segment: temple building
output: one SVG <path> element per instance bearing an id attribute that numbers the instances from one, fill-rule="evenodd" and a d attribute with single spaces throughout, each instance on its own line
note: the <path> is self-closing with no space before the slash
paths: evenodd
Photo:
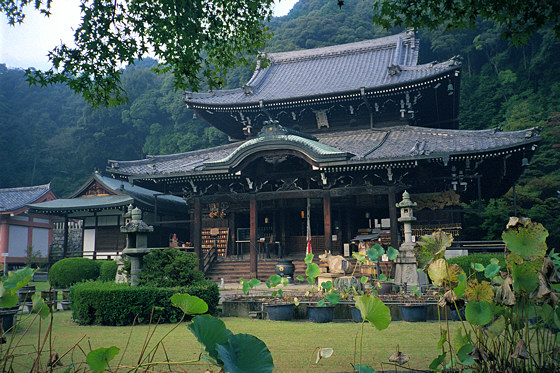
<path id="1" fill-rule="evenodd" d="M 39 203 L 28 204 L 27 208 L 33 212 L 48 216 L 64 219 L 64 241 L 61 253 L 55 253 L 57 258 L 50 258 L 51 263 L 59 258 L 77 254 L 95 259 L 105 259 L 120 255 L 125 246 L 127 236 L 119 231 L 124 222 L 123 214 L 131 204 L 144 210 L 144 219 L 157 227 L 151 236 L 149 243 L 151 247 L 167 247 L 178 225 L 182 226 L 185 222 L 179 220 L 188 214 L 187 205 L 181 197 L 165 195 L 139 186 L 132 185 L 126 181 L 103 176 L 95 172 L 87 181 L 68 197 Z M 82 245 L 80 253 L 68 253 L 68 222 L 77 220 L 82 221 Z"/>
<path id="2" fill-rule="evenodd" d="M 185 93 L 185 101 L 188 108 L 230 137 L 230 144 L 181 154 L 154 156 L 134 161 L 109 160 L 107 171 L 116 179 L 185 199 L 189 207 L 190 223 L 184 228 L 198 255 L 214 246 L 222 257 L 250 254 L 252 275 L 257 275 L 258 255 L 304 255 L 310 242 L 314 252 L 331 251 L 344 254 L 344 246 L 360 233 L 379 232 L 387 244 L 398 247 L 401 235 L 395 205 L 405 189 L 416 203 L 416 233 L 442 228 L 460 237 L 462 220 L 461 203 L 502 195 L 513 185 L 535 150 L 540 137 L 537 129 L 509 132 L 493 129 L 477 131 L 459 130 L 459 89 L 461 77 L 461 60 L 457 56 L 441 63 L 418 64 L 418 40 L 413 32 L 407 31 L 393 36 L 343 45 L 267 55 L 267 67 L 257 67 L 251 79 L 242 88 L 199 93 Z M 276 243 L 269 252 L 267 243 Z"/>
<path id="3" fill-rule="evenodd" d="M 22 265 L 32 260 L 40 263 L 45 262 L 49 254 L 49 247 L 52 240 L 52 219 L 48 216 L 29 212 L 27 204 L 53 200 L 57 199 L 52 191 L 49 184 L 32 186 L 0 189 L 0 252 L 2 256 L 0 262 L 12 266 Z M 31 248 L 33 252 L 28 252 Z"/>

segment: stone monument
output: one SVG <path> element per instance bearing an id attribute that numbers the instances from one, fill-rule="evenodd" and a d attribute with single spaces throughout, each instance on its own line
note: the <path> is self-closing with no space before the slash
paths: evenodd
<path id="1" fill-rule="evenodd" d="M 405 191 L 402 196 L 402 201 L 396 204 L 396 207 L 401 209 L 401 215 L 397 220 L 403 224 L 404 232 L 404 241 L 399 248 L 399 254 L 395 261 L 395 282 L 407 287 L 405 291 L 410 291 L 415 286 L 426 285 L 425 274 L 417 272 L 416 258 L 414 252 L 415 243 L 412 239 L 412 222 L 417 220 L 413 215 L 413 209 L 417 204 L 411 201 L 409 193 Z"/>
<path id="2" fill-rule="evenodd" d="M 138 275 L 142 267 L 143 256 L 149 253 L 150 250 L 147 246 L 149 233 L 153 232 L 153 227 L 146 224 L 142 219 L 142 211 L 138 208 L 134 208 L 130 205 L 126 214 L 124 215 L 125 219 L 125 225 L 120 227 L 120 231 L 126 234 L 126 247 L 123 251 L 123 254 L 129 257 L 131 262 L 131 285 L 135 286 L 138 285 Z"/>

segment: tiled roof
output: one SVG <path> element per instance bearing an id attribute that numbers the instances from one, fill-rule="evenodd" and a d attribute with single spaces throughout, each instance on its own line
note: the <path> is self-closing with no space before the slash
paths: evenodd
<path id="1" fill-rule="evenodd" d="M 369 129 L 327 133 L 316 136 L 319 142 L 342 152 L 354 155 L 346 163 L 382 163 L 437 158 L 447 155 L 470 155 L 500 151 L 538 142 L 541 138 L 536 129 L 529 129 L 520 131 L 504 132 L 495 129 L 485 130 L 457 130 L 423 128 L 404 125 L 373 130 Z M 108 171 L 116 174 L 146 176 L 184 175 L 204 170 L 206 162 L 223 160 L 244 143 L 239 142 L 219 147 L 174 155 L 154 156 L 147 159 L 134 161 L 109 161 Z M 110 168 L 117 163 L 118 168 Z M 247 140 L 246 144 L 255 140 Z"/>
<path id="2" fill-rule="evenodd" d="M 186 210 L 187 206 L 185 200 L 177 196 L 165 195 L 161 195 L 161 193 L 128 183 L 128 182 L 107 177 L 100 174 L 95 174 L 78 190 L 82 190 L 90 184 L 92 180 L 96 180 L 104 185 L 108 188 L 114 190 L 119 195 L 92 196 L 61 199 L 35 204 L 28 205 L 33 211 L 47 213 L 63 213 L 81 211 L 87 211 L 93 209 L 110 209 L 117 208 L 133 204 L 138 206 L 143 209 L 153 211 L 155 204 L 155 195 L 157 195 L 158 211 L 177 211 Z M 74 197 L 80 193 L 74 193 Z"/>
<path id="3" fill-rule="evenodd" d="M 0 212 L 8 212 L 16 210 L 36 201 L 50 191 L 50 184 L 45 184 L 43 185 L 24 187 L 10 188 L 0 189 Z"/>
<path id="4" fill-rule="evenodd" d="M 254 103 L 261 101 L 277 101 L 312 96 L 321 96 L 351 91 L 359 91 L 362 87 L 366 89 L 386 87 L 424 79 L 456 68 L 459 62 L 452 60 L 442 63 L 436 63 L 417 65 L 418 51 L 418 43 L 412 31 L 377 39 L 322 48 L 280 53 L 274 53 L 267 55 L 270 64 L 264 69 L 257 68 L 253 76 L 244 88 L 216 91 L 205 93 L 187 93 L 185 101 L 189 104 L 222 105 L 240 105 Z M 389 72 L 392 67 L 393 73 Z"/>

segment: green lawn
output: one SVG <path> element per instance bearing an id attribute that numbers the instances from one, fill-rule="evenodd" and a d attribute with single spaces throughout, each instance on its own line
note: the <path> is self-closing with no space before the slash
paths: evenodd
<path id="1" fill-rule="evenodd" d="M 354 344 L 360 330 L 360 324 L 348 322 L 321 324 L 314 324 L 306 321 L 284 322 L 238 318 L 222 318 L 231 332 L 253 334 L 264 341 L 271 350 L 277 372 L 343 372 L 352 371 L 351 364 L 354 358 Z M 411 368 L 426 369 L 432 359 L 438 355 L 436 345 L 439 338 L 439 328 L 437 322 L 419 323 L 393 322 L 385 331 L 377 331 L 366 323 L 363 341 L 363 363 L 372 365 L 376 369 L 391 368 L 381 363 L 387 363 L 387 357 L 396 351 L 397 346 L 410 357 Z M 146 325 L 126 327 L 80 326 L 72 322 L 70 311 L 54 313 L 54 328 L 53 349 L 61 355 L 82 338 L 81 347 L 85 352 L 101 347 L 117 346 L 122 350 L 112 362 L 116 362 L 123 356 L 122 365 L 135 365 L 150 328 Z M 171 360 L 180 361 L 196 359 L 200 351 L 199 345 L 184 324 L 172 331 L 173 325 L 167 324 L 158 327 L 150 343 L 150 349 L 162 336 L 171 331 L 164 340 L 165 351 Z M 16 334 L 16 339 L 22 338 L 20 344 L 29 346 L 26 351 L 31 351 L 37 345 L 39 330 L 39 322 L 33 323 L 26 334 L 23 330 L 34 316 L 27 314 L 22 317 L 22 326 Z M 334 347 L 334 353 L 331 358 L 323 360 L 317 365 L 311 364 L 314 350 L 320 347 Z M 28 371 L 31 359 L 26 355 L 14 371 Z M 204 372 L 207 365 L 188 367 L 188 372 Z M 74 362 L 85 360 L 83 353 L 76 349 L 74 353 Z M 67 355 L 61 360 L 67 365 L 73 360 Z M 44 334 L 47 326 L 43 320 L 40 331 Z M 156 360 L 165 359 L 161 348 Z M 130 340 L 126 353 L 124 350 L 130 335 Z M 452 325 L 452 330 L 457 329 L 458 325 Z M 172 371 L 183 371 L 178 368 Z"/>

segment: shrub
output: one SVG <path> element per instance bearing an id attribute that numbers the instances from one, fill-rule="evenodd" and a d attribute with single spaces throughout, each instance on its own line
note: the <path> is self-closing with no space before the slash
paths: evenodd
<path id="1" fill-rule="evenodd" d="M 118 267 L 117 262 L 113 260 L 106 260 L 101 263 L 100 269 L 99 280 L 107 282 L 116 280 L 115 279 Z"/>
<path id="2" fill-rule="evenodd" d="M 139 276 L 139 285 L 153 286 L 158 287 L 166 287 L 187 286 L 204 280 L 204 273 L 198 270 L 198 258 L 195 254 L 191 254 L 172 248 L 173 249 L 152 250 L 148 255 L 144 256 L 142 270 Z"/>
<path id="3" fill-rule="evenodd" d="M 468 275 L 475 273 L 474 277 L 480 281 L 488 281 L 483 272 L 475 272 L 471 266 L 473 262 L 482 264 L 485 268 L 489 264 L 491 259 L 494 258 L 498 259 L 500 263 L 500 270 L 505 272 L 507 270 L 507 266 L 504 255 L 503 253 L 475 253 L 470 255 L 454 257 L 447 260 L 448 264 L 458 264 L 465 272 Z"/>
<path id="4" fill-rule="evenodd" d="M 99 275 L 99 265 L 92 260 L 87 258 L 75 257 L 77 258 L 65 258 L 53 264 L 49 271 L 49 280 L 52 287 L 57 288 L 67 288 L 74 284 L 82 281 L 98 279 Z"/>
<path id="5" fill-rule="evenodd" d="M 127 284 L 95 281 L 91 281 L 71 286 L 70 295 L 73 319 L 78 323 L 88 325 L 92 324 L 111 325 L 116 326 L 133 324 L 136 318 L 136 323 L 149 323 L 151 318 L 153 323 L 178 322 L 184 313 L 178 308 L 171 305 L 170 300 L 171 296 L 177 293 L 186 293 L 200 297 L 208 303 L 210 313 L 215 313 L 219 298 L 218 286 L 211 282 L 205 281 L 190 287 L 160 288 L 144 286 L 131 286 Z"/>

